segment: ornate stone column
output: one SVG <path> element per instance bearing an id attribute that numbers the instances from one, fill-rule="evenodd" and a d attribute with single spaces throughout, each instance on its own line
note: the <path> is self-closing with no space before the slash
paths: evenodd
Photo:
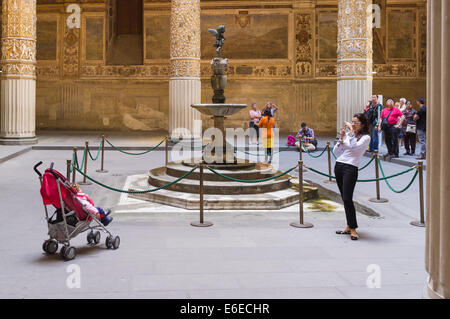
<path id="1" fill-rule="evenodd" d="M 433 298 L 450 298 L 450 169 L 448 162 L 450 155 L 448 144 L 450 137 L 450 130 L 446 127 L 450 120 L 450 109 L 448 105 L 450 97 L 450 0 L 433 0 L 428 2 L 427 37 L 427 100 L 427 168 L 426 213 L 426 241 L 425 264 L 429 276 L 425 291 L 425 296 Z"/>
<path id="2" fill-rule="evenodd" d="M 38 142 L 35 133 L 35 116 L 36 82 L 35 72 L 36 56 L 36 0 L 3 0 L 2 5 L 2 48 L 1 65 L 2 69 L 1 82 L 1 104 L 0 127 L 0 144 L 32 144 Z"/>
<path id="3" fill-rule="evenodd" d="M 350 121 L 354 113 L 362 112 L 372 93 L 372 0 L 339 0 L 338 7 L 338 35 L 337 78 L 337 132 L 342 125 L 344 121 Z"/>
<path id="4" fill-rule="evenodd" d="M 169 117 L 169 134 L 175 139 L 181 136 L 184 138 L 197 138 L 201 136 L 201 117 L 199 112 L 191 107 L 191 104 L 201 104 L 200 58 L 200 0 L 172 0 L 171 4 L 170 49 L 170 78 Z M 182 129 L 184 128 L 188 129 L 190 134 Z"/>

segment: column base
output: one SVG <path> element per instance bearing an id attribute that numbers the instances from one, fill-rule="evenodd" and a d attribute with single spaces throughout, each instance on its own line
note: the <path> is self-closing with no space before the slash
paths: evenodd
<path id="1" fill-rule="evenodd" d="M 38 142 L 38 138 L 36 137 L 28 137 L 20 138 L 22 137 L 17 138 L 9 137 L 0 137 L 0 145 L 28 145 L 37 144 Z"/>

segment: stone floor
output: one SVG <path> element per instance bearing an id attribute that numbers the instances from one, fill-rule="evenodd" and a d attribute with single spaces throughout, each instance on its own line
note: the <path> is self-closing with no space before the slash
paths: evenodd
<path id="1" fill-rule="evenodd" d="M 47 231 L 39 191 L 39 181 L 31 166 L 42 159 L 46 168 L 53 160 L 55 168 L 65 173 L 65 160 L 71 158 L 71 152 L 63 149 L 49 150 L 33 149 L 0 163 L 0 209 L 3 219 L 0 228 L 0 298 L 251 298 L 421 298 L 426 276 L 424 265 L 425 229 L 411 226 L 408 222 L 418 219 L 418 181 L 402 194 L 392 193 L 383 182 L 380 186 L 382 196 L 390 200 L 384 204 L 371 204 L 367 199 L 375 195 L 374 183 L 358 183 L 354 199 L 366 214 L 358 213 L 360 240 L 355 242 L 344 236 L 335 235 L 335 231 L 346 223 L 342 205 L 335 202 L 327 202 L 334 207 L 331 211 L 320 211 L 306 204 L 305 220 L 315 225 L 309 229 L 299 229 L 288 226 L 290 222 L 298 220 L 298 205 L 278 211 L 205 211 L 205 219 L 215 223 L 211 228 L 197 228 L 190 226 L 190 222 L 198 220 L 198 212 L 154 204 L 139 208 L 125 195 L 105 190 L 96 185 L 83 186 L 98 205 L 115 208 L 114 221 L 109 228 L 122 238 L 121 248 L 115 251 L 106 250 L 103 239 L 98 247 L 87 247 L 84 235 L 77 237 L 72 244 L 78 248 L 77 259 L 65 263 L 57 256 L 48 256 L 43 253 L 41 247 Z M 108 185 L 123 189 L 128 175 L 144 174 L 149 169 L 164 165 L 164 152 L 157 151 L 141 156 L 130 156 L 114 151 L 107 151 L 105 164 L 108 174 L 95 173 L 100 162 L 89 162 L 89 174 Z M 64 146 L 81 145 L 93 135 L 77 135 L 61 136 L 54 134 L 46 143 Z M 299 153 L 287 150 L 275 156 L 274 165 L 283 171 L 297 164 Z M 120 137 L 120 146 L 155 146 L 159 136 L 140 138 Z M 81 288 L 70 289 L 66 284 L 71 265 L 79 265 L 81 272 Z M 370 265 L 379 265 L 381 288 L 369 288 L 366 283 L 370 277 Z M 323 183 L 324 177 L 307 170 L 304 177 L 336 194 L 336 185 Z M 304 163 L 322 171 L 327 171 L 326 156 L 315 160 L 304 154 Z M 383 162 L 386 174 L 392 174 L 406 169 L 405 165 Z M 412 172 L 392 180 L 392 185 L 398 189 L 409 183 Z M 373 165 L 360 172 L 360 178 L 373 177 Z M 18 149 L 8 150 L 0 146 L 1 158 L 6 158 Z M 369 216 L 373 211 L 379 216 Z M 369 160 L 363 157 L 362 164 Z"/>

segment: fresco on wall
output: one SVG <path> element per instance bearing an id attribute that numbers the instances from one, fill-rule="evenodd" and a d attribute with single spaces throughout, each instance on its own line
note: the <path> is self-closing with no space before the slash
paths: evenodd
<path id="1" fill-rule="evenodd" d="M 85 51 L 86 60 L 103 60 L 103 17 L 87 17 L 86 20 L 86 53 Z"/>
<path id="2" fill-rule="evenodd" d="M 415 12 L 409 11 L 392 10 L 388 14 L 388 59 L 414 59 L 414 46 L 416 35 L 415 22 L 416 24 Z"/>
<path id="3" fill-rule="evenodd" d="M 214 41 L 213 36 L 208 32 L 208 28 L 212 28 L 216 29 L 219 25 L 226 25 L 226 30 L 225 34 L 226 40 L 222 53 L 222 56 L 232 59 L 288 59 L 288 15 L 276 14 L 270 15 L 238 15 L 204 16 L 201 17 L 201 51 L 203 59 L 210 59 L 216 56 L 215 49 L 212 45 Z"/>
<path id="4" fill-rule="evenodd" d="M 337 36 L 338 32 L 337 21 L 337 11 L 328 11 L 326 12 L 322 11 L 318 13 L 319 35 L 318 33 L 319 45 L 319 60 L 325 59 L 326 60 L 332 60 L 337 59 Z"/>
<path id="5" fill-rule="evenodd" d="M 38 19 L 37 24 L 36 33 L 37 31 L 37 57 L 36 55 L 37 60 L 56 60 L 57 56 L 57 20 L 47 21 Z"/>
<path id="6" fill-rule="evenodd" d="M 154 16 L 145 18 L 146 50 L 146 59 L 170 59 L 170 39 L 168 35 L 170 34 L 170 16 Z"/>

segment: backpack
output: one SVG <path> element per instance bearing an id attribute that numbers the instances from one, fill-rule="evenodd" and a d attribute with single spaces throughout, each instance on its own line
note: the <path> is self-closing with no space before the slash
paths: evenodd
<path id="1" fill-rule="evenodd" d="M 368 108 L 369 109 L 364 112 L 364 113 L 371 124 L 372 123 L 374 122 L 375 112 L 374 113 L 376 106 L 374 107 L 372 106 Z"/>

